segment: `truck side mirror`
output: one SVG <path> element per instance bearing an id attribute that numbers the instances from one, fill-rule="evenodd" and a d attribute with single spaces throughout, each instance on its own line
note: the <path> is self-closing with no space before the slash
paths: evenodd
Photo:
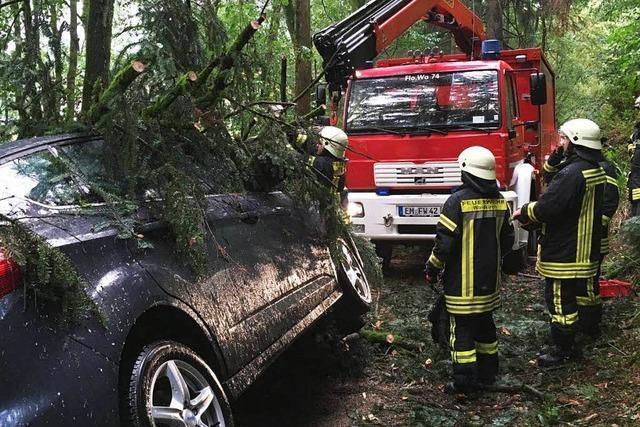
<path id="1" fill-rule="evenodd" d="M 321 84 L 316 87 L 316 105 L 326 105 L 327 101 L 327 86 Z"/>
<path id="2" fill-rule="evenodd" d="M 546 75 L 543 73 L 534 73 L 530 75 L 530 100 L 533 105 L 545 105 L 547 102 L 547 92 Z"/>

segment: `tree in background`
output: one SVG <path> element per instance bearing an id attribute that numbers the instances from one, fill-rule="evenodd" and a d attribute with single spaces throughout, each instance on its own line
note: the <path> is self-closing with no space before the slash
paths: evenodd
<path id="1" fill-rule="evenodd" d="M 86 44 L 85 57 L 86 63 L 83 86 L 82 105 L 83 114 L 87 112 L 91 106 L 98 88 L 105 88 L 109 78 L 111 53 L 111 47 L 114 5 L 114 0 L 88 0 L 88 6 L 86 28 Z"/>

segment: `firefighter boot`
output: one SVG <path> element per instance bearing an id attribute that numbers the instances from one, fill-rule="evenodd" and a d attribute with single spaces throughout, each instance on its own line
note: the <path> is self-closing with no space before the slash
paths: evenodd
<path id="1" fill-rule="evenodd" d="M 538 365 L 541 367 L 551 367 L 563 365 L 577 356 L 574 343 L 574 332 L 572 328 L 553 323 L 551 325 L 551 338 L 553 345 L 548 352 L 538 357 Z"/>
<path id="2" fill-rule="evenodd" d="M 444 390 L 448 394 L 470 394 L 478 390 L 476 375 L 476 363 L 469 363 L 467 364 L 454 364 L 453 369 L 453 377 L 454 381 L 446 384 Z"/>
<path id="3" fill-rule="evenodd" d="M 499 369 L 499 361 L 497 353 L 491 354 L 485 354 L 478 352 L 478 358 L 477 363 L 478 369 L 477 378 L 478 382 L 482 385 L 492 385 L 495 383 L 496 379 Z"/>

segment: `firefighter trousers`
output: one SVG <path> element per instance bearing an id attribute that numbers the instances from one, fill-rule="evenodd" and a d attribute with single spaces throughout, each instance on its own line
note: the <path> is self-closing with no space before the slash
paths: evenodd
<path id="1" fill-rule="evenodd" d="M 637 201 L 632 201 L 631 204 L 632 208 L 631 209 L 631 217 L 640 216 L 640 200 L 635 200 Z"/>
<path id="2" fill-rule="evenodd" d="M 551 342 L 564 353 L 572 353 L 574 349 L 575 334 L 578 320 L 578 313 L 577 294 L 578 290 L 587 287 L 586 283 L 588 279 L 563 279 L 545 278 L 545 299 L 551 319 L 550 324 Z"/>
<path id="3" fill-rule="evenodd" d="M 594 338 L 598 336 L 600 332 L 600 325 L 602 317 L 602 302 L 600 297 L 599 282 L 601 267 L 604 256 L 601 256 L 598 271 L 595 277 L 590 278 L 583 281 L 577 291 L 576 296 L 578 308 L 578 327 L 581 332 Z"/>
<path id="4" fill-rule="evenodd" d="M 493 383 L 498 372 L 498 352 L 496 328 L 493 318 L 492 312 L 478 314 L 466 315 L 449 314 L 449 345 L 453 366 L 454 386 L 459 390 L 464 391 L 473 389 L 477 381 L 485 383 Z"/>

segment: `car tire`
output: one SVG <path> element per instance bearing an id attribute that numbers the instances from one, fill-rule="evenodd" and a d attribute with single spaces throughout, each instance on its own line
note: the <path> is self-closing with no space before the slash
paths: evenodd
<path id="1" fill-rule="evenodd" d="M 352 240 L 338 239 L 339 260 L 337 260 L 337 270 L 339 283 L 343 292 L 344 306 L 348 310 L 354 315 L 358 316 L 368 311 L 372 301 L 371 290 L 364 269 L 364 264 Z"/>
<path id="2" fill-rule="evenodd" d="M 130 425 L 136 427 L 151 427 L 168 425 L 205 426 L 217 426 L 224 427 L 233 426 L 231 407 L 218 379 L 205 360 L 188 347 L 174 341 L 157 341 L 143 348 L 136 359 L 130 377 L 129 387 L 125 397 Z"/>

